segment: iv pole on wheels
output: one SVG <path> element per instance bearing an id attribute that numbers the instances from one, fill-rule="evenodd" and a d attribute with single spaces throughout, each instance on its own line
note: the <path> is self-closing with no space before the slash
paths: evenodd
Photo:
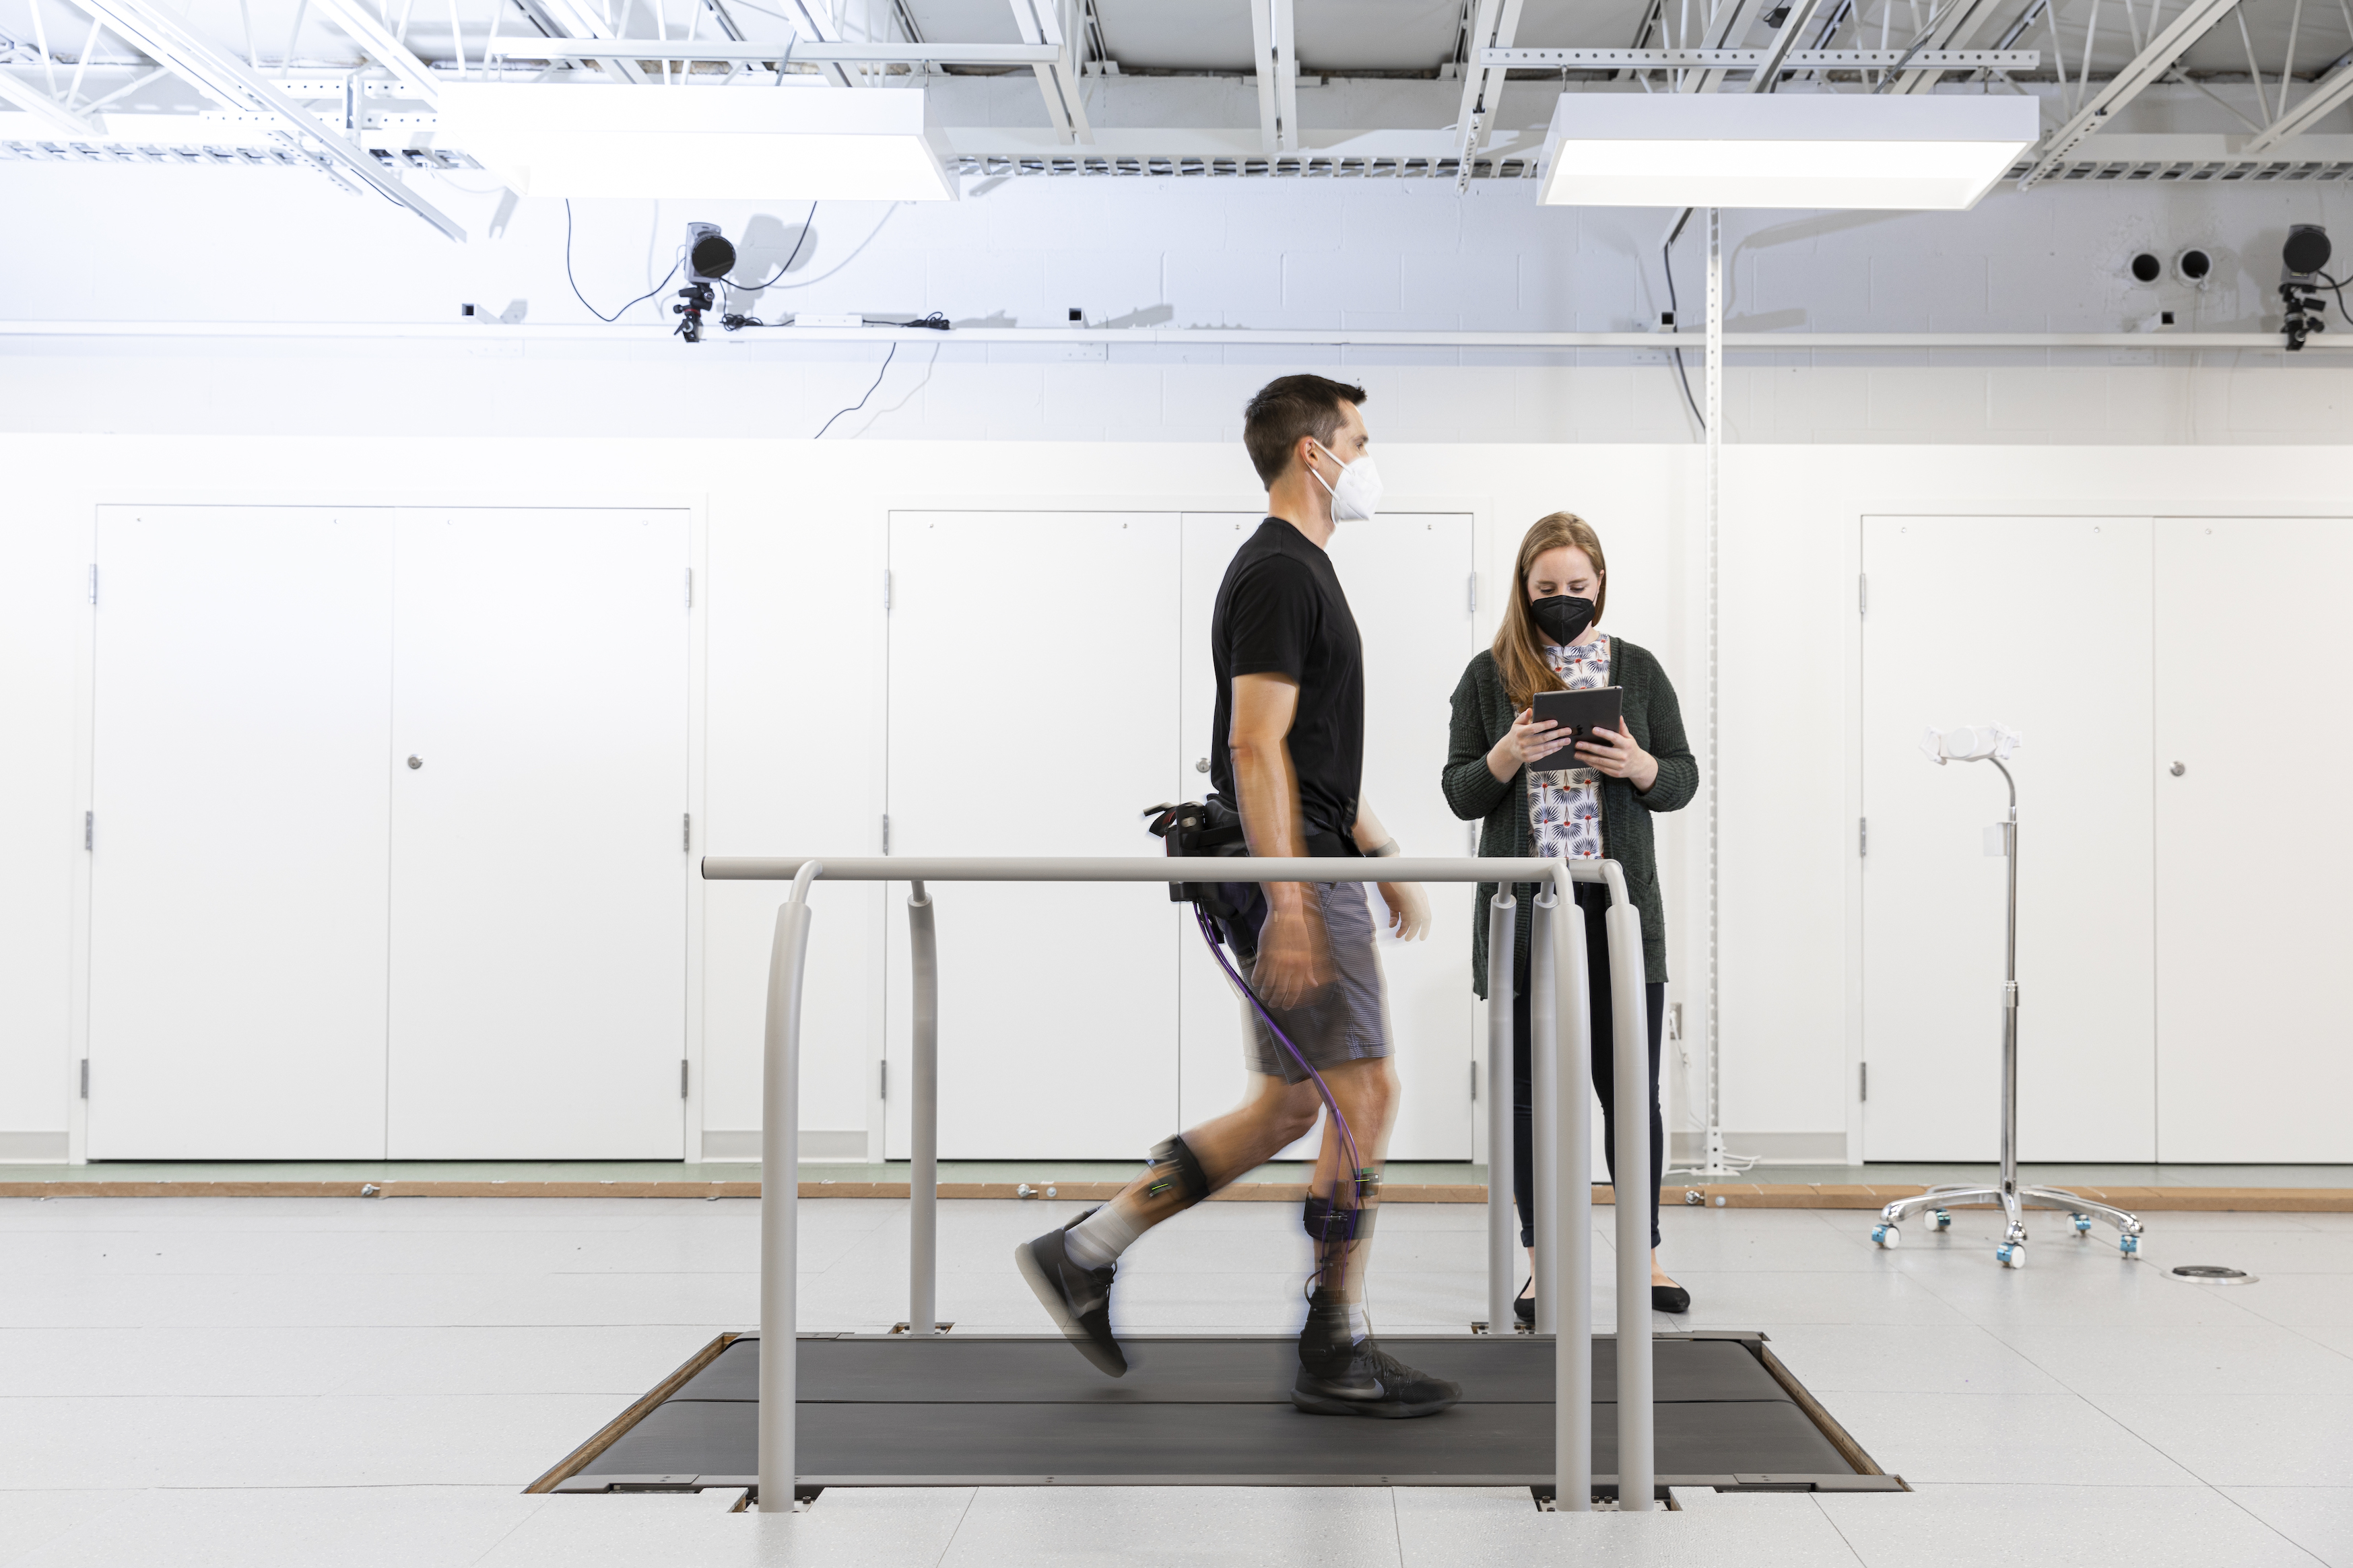
<path id="1" fill-rule="evenodd" d="M 2022 1269 L 2026 1261 L 2024 1209 L 2035 1206 L 2066 1211 L 2078 1236 L 2089 1233 L 2094 1215 L 2117 1226 L 2119 1249 L 2127 1259 L 2137 1258 L 2142 1225 L 2132 1213 L 2060 1189 L 2019 1185 L 2017 1164 L 2018 988 L 2016 969 L 2018 894 L 2017 798 L 2015 781 L 2003 761 L 2016 747 L 2021 737 L 2002 725 L 1925 732 L 1922 750 L 1941 766 L 1952 761 L 1991 761 L 2009 786 L 2009 815 L 2000 826 L 2007 874 L 2006 973 L 2002 996 L 2000 1168 L 1999 1186 L 1974 1186 L 1964 1184 L 1932 1186 L 1922 1195 L 1888 1204 L 1872 1232 L 1873 1241 L 1883 1248 L 1894 1248 L 1900 1241 L 1900 1222 L 1915 1213 L 1924 1213 L 1936 1231 L 1950 1226 L 1949 1205 L 1999 1204 L 2005 1215 L 2004 1236 L 1995 1258 L 2005 1267 Z"/>

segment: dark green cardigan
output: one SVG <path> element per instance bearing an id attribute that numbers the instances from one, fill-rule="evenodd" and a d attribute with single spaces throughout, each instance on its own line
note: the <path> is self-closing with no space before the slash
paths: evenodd
<path id="1" fill-rule="evenodd" d="M 1654 655 L 1614 636 L 1609 640 L 1610 682 L 1622 689 L 1623 713 L 1634 741 L 1658 762 L 1658 773 L 1648 794 L 1638 794 L 1628 780 L 1602 777 L 1600 795 L 1604 854 L 1620 863 L 1630 896 L 1641 912 L 1647 981 L 1666 981 L 1665 933 L 1651 816 L 1689 805 L 1696 791 L 1699 773 L 1686 740 L 1675 692 Z M 1449 753 L 1440 784 L 1451 808 L 1462 819 L 1483 818 L 1479 852 L 1482 857 L 1526 857 L 1533 854 L 1526 769 L 1509 782 L 1498 782 L 1486 765 L 1486 755 L 1510 728 L 1514 715 L 1493 655 L 1483 649 L 1472 659 L 1453 695 Z M 1487 907 L 1496 885 L 1482 883 L 1473 918 L 1473 990 L 1483 999 L 1487 995 Z M 1524 912 L 1516 925 L 1515 962 L 1526 963 L 1531 923 L 1524 913 L 1535 890 L 1533 884 L 1514 887 Z"/>

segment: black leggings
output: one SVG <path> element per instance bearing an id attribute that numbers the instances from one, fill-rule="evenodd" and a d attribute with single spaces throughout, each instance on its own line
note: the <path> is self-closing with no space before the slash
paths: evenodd
<path id="1" fill-rule="evenodd" d="M 1617 1175 L 1614 1093 L 1614 1027 L 1604 912 L 1608 905 L 1608 890 L 1599 884 L 1577 884 L 1577 901 L 1585 915 L 1592 1050 L 1591 1078 L 1604 1117 L 1604 1152 L 1614 1185 Z M 1514 1186 L 1523 1246 L 1533 1246 L 1532 1058 L 1528 961 L 1523 956 L 1515 964 L 1513 1014 L 1514 1072 Z M 1664 1151 L 1663 1125 L 1659 1104 L 1665 983 L 1653 981 L 1644 986 L 1648 1028 L 1651 1122 L 1649 1183 L 1652 1247 L 1661 1244 L 1658 1214 Z M 1586 1180 L 1586 1172 L 1562 1172 L 1565 1180 Z"/>

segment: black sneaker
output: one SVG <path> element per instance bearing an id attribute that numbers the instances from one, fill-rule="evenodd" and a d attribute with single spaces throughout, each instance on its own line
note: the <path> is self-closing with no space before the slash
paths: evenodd
<path id="1" fill-rule="evenodd" d="M 1382 1351 L 1372 1337 L 1349 1344 L 1344 1326 L 1336 1336 L 1319 1332 L 1314 1319 L 1301 1342 L 1301 1367 L 1291 1399 L 1296 1407 L 1311 1414 L 1389 1418 L 1410 1418 L 1438 1414 L 1461 1400 L 1462 1391 L 1458 1384 L 1428 1376 Z"/>
<path id="2" fill-rule="evenodd" d="M 1016 1247 L 1015 1260 L 1039 1300 L 1075 1348 L 1100 1370 L 1113 1378 L 1124 1375 L 1128 1362 L 1111 1330 L 1107 1303 L 1117 1266 L 1089 1269 L 1068 1258 L 1064 1233 L 1095 1211 L 1088 1210 L 1060 1228 Z"/>

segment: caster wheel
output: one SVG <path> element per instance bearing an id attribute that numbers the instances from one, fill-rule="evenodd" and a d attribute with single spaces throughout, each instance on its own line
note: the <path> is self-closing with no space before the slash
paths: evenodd
<path id="1" fill-rule="evenodd" d="M 1996 1248 L 1997 1260 L 2005 1267 L 2015 1269 L 2024 1268 L 2026 1263 L 2025 1244 L 2019 1242 L 2006 1242 Z"/>
<path id="2" fill-rule="evenodd" d="M 1872 1233 L 1872 1238 L 1881 1248 L 1894 1249 L 1900 1243 L 1900 1228 L 1893 1224 L 1883 1223 L 1874 1226 Z"/>
<path id="3" fill-rule="evenodd" d="M 1940 1232 L 1948 1229 L 1952 1223 L 1950 1214 L 1946 1210 L 1940 1208 L 1929 1211 L 1928 1216 L 1934 1229 Z"/>
<path id="4" fill-rule="evenodd" d="M 2137 1257 L 2139 1250 L 2139 1237 L 2128 1234 L 2120 1237 L 2118 1243 L 2121 1255 L 2128 1258 Z"/>
<path id="5" fill-rule="evenodd" d="M 2075 1214 L 2070 1216 L 2074 1229 L 2079 1236 L 2088 1234 L 2091 1230 L 2093 1222 L 2090 1216 L 2080 1214 Z"/>

